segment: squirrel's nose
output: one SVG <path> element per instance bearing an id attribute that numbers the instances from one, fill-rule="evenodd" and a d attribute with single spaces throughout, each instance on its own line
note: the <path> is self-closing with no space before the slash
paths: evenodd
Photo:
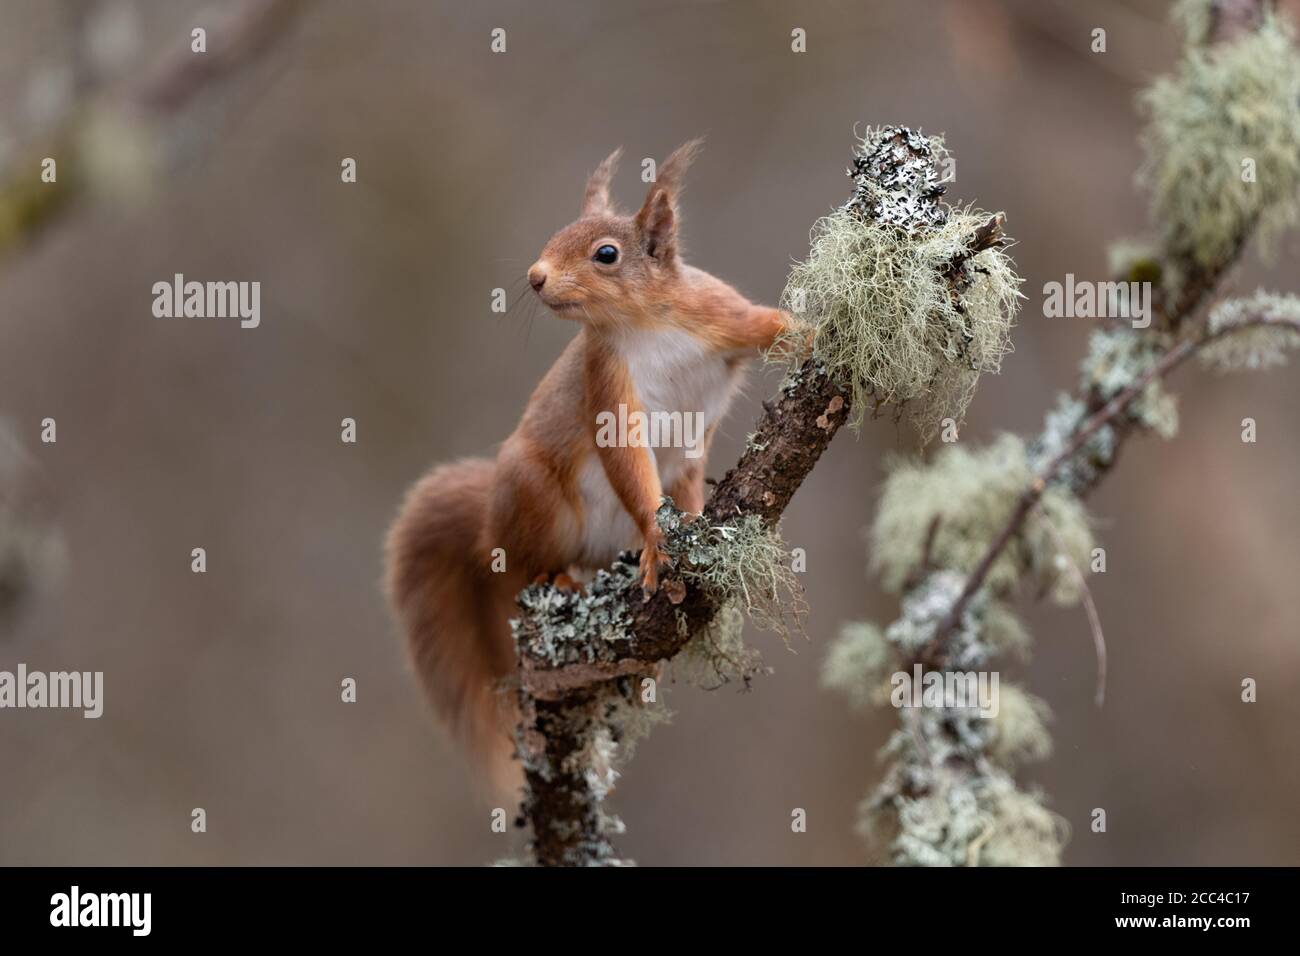
<path id="1" fill-rule="evenodd" d="M 528 270 L 528 279 L 532 287 L 535 291 L 539 291 L 545 283 L 547 277 L 545 271 L 540 266 L 535 264 Z"/>

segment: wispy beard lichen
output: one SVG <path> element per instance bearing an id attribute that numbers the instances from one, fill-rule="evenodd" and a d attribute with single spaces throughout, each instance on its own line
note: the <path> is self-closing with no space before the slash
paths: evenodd
<path id="1" fill-rule="evenodd" d="M 821 671 L 822 686 L 842 693 L 855 708 L 862 709 L 883 704 L 887 698 L 886 683 L 889 673 L 896 668 L 896 657 L 878 626 L 868 622 L 855 622 L 844 626 L 836 640 L 831 643 Z"/>
<path id="2" fill-rule="evenodd" d="M 761 654 L 746 645 L 744 638 L 744 616 L 734 601 L 721 607 L 709 623 L 692 636 L 672 662 L 672 671 L 674 678 L 707 690 L 712 690 L 731 683 L 738 683 L 747 690 L 752 678 L 769 670 L 762 663 Z"/>
<path id="3" fill-rule="evenodd" d="M 852 390 L 856 425 L 865 410 L 877 403 L 911 404 L 911 414 L 925 438 L 933 436 L 945 416 L 961 421 L 981 372 L 998 372 L 1003 355 L 1010 351 L 1010 331 L 1018 305 L 1020 280 L 1009 257 L 1000 249 L 985 249 L 966 262 L 972 281 L 963 292 L 954 295 L 943 269 L 965 249 L 975 230 L 987 222 L 989 215 L 963 208 L 935 231 L 911 236 L 895 227 L 864 221 L 844 209 L 822 219 L 812 230 L 810 257 L 792 268 L 782 301 L 784 307 L 815 323 L 814 356 Z"/>
<path id="4" fill-rule="evenodd" d="M 992 217 L 971 207 L 952 207 L 937 201 L 942 192 L 936 163 L 947 156 L 941 140 L 898 127 L 867 130 L 849 173 L 856 185 L 849 203 L 814 224 L 808 257 L 793 266 L 782 297 L 783 307 L 811 323 L 815 331 L 813 356 L 852 391 L 855 427 L 867 409 L 880 404 L 908 405 L 924 440 L 934 436 L 946 416 L 960 422 L 982 372 L 998 372 L 1003 355 L 1010 350 L 1010 330 L 1018 305 L 1020 280 L 1008 255 L 998 246 L 967 255 L 973 237 Z M 803 328 L 790 334 L 803 337 Z"/>
<path id="5" fill-rule="evenodd" d="M 1122 436 L 1136 427 L 1169 437 L 1177 428 L 1176 406 L 1160 384 L 1146 385 L 1115 422 L 1097 428 L 1082 446 L 1060 461 L 1096 409 L 1130 389 L 1186 338 L 1175 337 L 1182 310 L 1201 301 L 1205 289 L 1181 286 L 1188 276 L 1214 280 L 1258 225 L 1268 232 L 1296 218 L 1300 185 L 1300 66 L 1286 29 L 1270 16 L 1258 34 L 1188 54 L 1177 77 L 1159 82 L 1144 98 L 1152 113 L 1147 172 L 1163 234 L 1159 254 L 1129 243 L 1115 248 L 1111 271 L 1126 281 L 1151 282 L 1182 296 L 1160 326 L 1142 334 L 1110 328 L 1093 333 L 1076 395 L 1062 395 L 1030 452 L 1009 437 L 982 451 L 944 450 L 931 465 L 904 464 L 891 469 L 872 532 L 873 561 L 886 586 L 903 592 L 900 615 L 884 632 L 868 624 L 846 628 L 827 662 L 824 680 L 858 702 L 873 700 L 887 662 L 950 670 L 983 669 L 996 650 L 1026 646 L 1028 638 L 1007 603 L 1020 584 L 1030 583 L 1067 599 L 1080 587 L 1081 574 L 1063 574 L 1069 563 L 1085 567 L 1093 541 L 1079 498 L 1112 465 Z M 862 807 L 861 830 L 884 836 L 894 862 L 909 865 L 1050 865 L 1058 863 L 1069 829 L 1035 791 L 1017 790 L 1012 769 L 1050 754 L 1046 704 L 1017 688 L 1003 684 L 997 718 L 982 722 L 946 705 L 905 709 L 885 751 L 891 765 L 886 780 Z M 1207 323 L 1213 341 L 1201 357 L 1215 368 L 1259 368 L 1282 361 L 1282 349 L 1300 345 L 1300 336 L 1287 325 L 1254 326 L 1260 315 L 1292 321 L 1300 317 L 1300 300 L 1262 294 L 1218 307 Z M 947 617 L 974 564 L 1003 527 L 1025 486 L 1050 463 L 1055 470 L 1041 500 L 955 622 Z M 1216 20 L 1207 0 L 1185 0 L 1178 6 L 1193 43 L 1208 42 Z M 1253 160 L 1256 179 L 1241 176 L 1245 159 Z M 881 640 L 895 653 L 881 661 Z"/>
<path id="6" fill-rule="evenodd" d="M 802 589 L 793 570 L 790 552 L 777 531 L 768 528 L 757 515 L 747 515 L 725 523 L 711 524 L 701 518 L 687 520 L 666 498 L 656 517 L 665 534 L 664 550 L 675 562 L 684 580 L 707 591 L 721 603 L 739 608 L 761 629 L 773 631 L 786 638 L 799 629 L 806 610 Z"/>
<path id="7" fill-rule="evenodd" d="M 987 448 L 970 451 L 957 444 L 940 450 L 932 463 L 893 462 L 871 531 L 872 567 L 888 590 L 900 591 L 923 560 L 928 539 L 930 563 L 935 567 L 969 574 L 1010 517 L 1017 500 L 1033 479 L 1022 440 L 1005 434 Z M 1071 603 L 1078 598 L 1076 578 L 1061 566 L 1058 556 L 1086 568 L 1094 542 L 1085 508 L 1067 489 L 1053 485 L 1048 488 L 1014 539 L 994 563 L 985 581 L 995 595 L 1011 595 L 1024 576 L 1062 603 Z M 929 528 L 937 516 L 938 524 L 932 537 Z"/>
<path id="8" fill-rule="evenodd" d="M 1140 98 L 1150 119 L 1143 139 L 1148 158 L 1140 177 L 1150 185 L 1155 218 L 1163 230 L 1164 247 L 1172 260 L 1210 269 L 1228 262 L 1256 224 L 1264 241 L 1292 222 L 1300 211 L 1300 62 L 1290 27 L 1269 13 L 1260 29 L 1221 45 L 1189 48 L 1175 75 L 1157 80 Z M 1203 17 L 1187 17 L 1190 29 L 1208 30 Z"/>
<path id="9" fill-rule="evenodd" d="M 998 692 L 998 714 L 994 721 L 994 733 L 988 748 L 989 756 L 1008 768 L 1027 763 L 1045 760 L 1051 755 L 1052 743 L 1046 727 L 1051 712 L 1045 701 L 1010 683 L 1001 682 Z"/>

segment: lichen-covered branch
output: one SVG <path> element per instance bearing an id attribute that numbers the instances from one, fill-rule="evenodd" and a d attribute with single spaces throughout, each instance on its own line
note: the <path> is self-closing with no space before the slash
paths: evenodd
<path id="1" fill-rule="evenodd" d="M 519 661 L 522 722 L 518 739 L 527 782 L 522 814 L 532 827 L 534 860 L 544 866 L 618 863 L 608 836 L 622 825 L 604 813 L 601 803 L 612 780 L 614 749 L 644 730 L 646 709 L 639 690 L 665 660 L 694 658 L 717 680 L 749 679 L 760 667 L 738 638 L 740 611 L 781 629 L 798 592 L 775 531 L 784 509 L 857 404 L 916 399 L 942 381 L 962 380 L 962 391 L 1002 356 L 1018 283 L 1000 249 L 1005 243 L 1002 217 L 943 205 L 935 154 L 942 145 L 901 126 L 868 132 L 849 171 L 855 186 L 851 201 L 818 224 L 811 257 L 792 274 L 784 304 L 805 320 L 778 352 L 803 354 L 763 413 L 739 462 L 719 481 L 701 516 L 690 521 L 667 502 L 658 515 L 673 565 L 648 599 L 641 592 L 633 554 L 598 574 L 581 594 L 538 585 L 520 594 L 521 617 L 514 624 Z M 938 313 L 915 339 L 900 331 L 887 348 L 877 342 L 885 328 L 912 331 L 912 317 Z M 859 271 L 835 284 L 847 256 Z"/>
<path id="2" fill-rule="evenodd" d="M 826 666 L 825 679 L 858 701 L 879 700 L 888 672 L 913 674 L 941 690 L 927 707 L 900 706 L 902 727 L 887 746 L 893 761 L 887 778 L 864 808 L 864 829 L 887 833 L 895 862 L 926 865 L 1056 863 L 1067 830 L 1034 793 L 1020 792 L 1012 774 L 1020 762 L 1047 754 L 1046 706 L 1018 689 L 1002 686 L 1000 712 L 990 720 L 951 693 L 953 675 L 987 673 L 996 654 L 1027 649 L 1028 638 L 1010 606 L 1023 588 L 1070 603 L 1080 595 L 1079 578 L 1064 571 L 1088 566 L 1093 538 L 1082 500 L 1113 468 L 1123 442 L 1144 431 L 1170 437 L 1177 429 L 1176 405 L 1161 381 L 1195 355 L 1218 369 L 1265 367 L 1300 343 L 1300 299 L 1267 294 L 1206 307 L 1254 234 L 1279 229 L 1300 213 L 1300 64 L 1290 31 L 1260 3 L 1191 0 L 1179 8 L 1188 30 L 1189 50 L 1176 76 L 1158 81 L 1142 98 L 1151 114 L 1143 179 L 1151 184 L 1159 239 L 1154 250 L 1124 255 L 1118 279 L 1155 284 L 1150 328 L 1110 325 L 1093 332 L 1076 391 L 1060 397 L 1040 436 L 1028 444 L 1008 435 L 984 452 L 947 449 L 929 466 L 897 467 L 886 486 L 873 533 L 873 562 L 887 586 L 901 591 L 902 615 L 885 631 L 863 624 L 846 631 Z"/>
<path id="3" fill-rule="evenodd" d="M 1237 312 L 1246 311 L 1233 321 L 1212 323 L 1208 317 L 1196 334 L 1168 349 L 1118 394 L 1081 423 L 1069 434 L 1067 445 L 1046 463 L 1020 495 L 1010 517 L 991 543 L 970 575 L 948 614 L 940 621 L 930 642 L 917 659 L 924 663 L 942 667 L 943 661 L 937 657 L 943 642 L 960 621 L 974 596 L 984 585 L 993 566 L 1020 532 L 1029 516 L 1053 482 L 1057 482 L 1066 466 L 1104 429 L 1114 429 L 1126 426 L 1120 419 L 1130 412 L 1132 406 L 1152 385 L 1172 372 L 1197 353 L 1253 332 L 1269 332 L 1268 341 L 1278 348 L 1296 344 L 1293 336 L 1300 332 L 1300 322 L 1294 304 L 1279 301 L 1271 307 L 1265 303 L 1250 304 L 1253 300 L 1238 300 L 1230 303 Z M 1094 467 L 1090 470 L 1086 481 L 1076 481 L 1071 490 L 1081 498 L 1099 482 L 1102 471 Z M 1264 356 L 1274 354 L 1272 350 L 1261 353 L 1258 365 L 1269 364 Z M 1125 437 L 1133 432 L 1127 427 L 1121 434 Z"/>
<path id="4" fill-rule="evenodd" d="M 584 594 L 545 587 L 531 588 L 520 597 L 527 614 L 517 628 L 522 684 L 529 693 L 542 698 L 562 697 L 576 687 L 645 669 L 647 665 L 673 657 L 694 633 L 709 623 L 724 602 L 718 593 L 690 584 L 681 567 L 666 571 L 660 588 L 647 599 L 642 595 L 631 554 L 627 561 L 599 574 Z M 748 516 L 756 517 L 768 528 L 773 529 L 791 498 L 849 415 L 850 405 L 844 390 L 820 367 L 810 361 L 793 373 L 766 408 L 742 458 L 717 485 L 700 519 L 708 526 L 728 525 Z M 683 523 L 668 526 L 668 552 L 673 554 Z M 579 640 L 583 632 L 598 640 Z"/>

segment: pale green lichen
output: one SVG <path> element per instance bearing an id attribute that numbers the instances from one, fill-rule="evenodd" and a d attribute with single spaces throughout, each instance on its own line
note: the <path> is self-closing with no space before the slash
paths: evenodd
<path id="1" fill-rule="evenodd" d="M 1017 614 L 1007 603 L 997 600 L 989 600 L 984 610 L 983 623 L 983 638 L 995 652 L 1010 654 L 1023 660 L 1028 658 L 1031 645 L 1031 637 Z"/>
<path id="2" fill-rule="evenodd" d="M 941 140 L 898 125 L 868 129 L 861 139 L 848 175 L 854 180 L 854 195 L 845 205 L 813 226 L 809 257 L 793 267 L 782 298 L 783 306 L 814 329 L 813 357 L 852 390 L 855 428 L 868 408 L 884 403 L 909 404 L 924 440 L 935 434 L 945 416 L 960 421 L 981 372 L 997 372 L 1003 355 L 1010 350 L 1009 331 L 1018 305 L 1020 280 L 1009 257 L 999 246 L 968 255 L 976 231 L 990 222 L 989 214 L 943 204 L 939 168 L 949 158 Z M 801 356 L 808 329 L 802 324 L 790 330 L 780 354 Z"/>
<path id="3" fill-rule="evenodd" d="M 771 671 L 762 665 L 760 654 L 745 644 L 743 637 L 744 615 L 734 601 L 721 607 L 707 625 L 696 632 L 672 661 L 673 674 L 675 678 L 705 689 L 716 689 L 728 683 L 738 682 L 747 689 L 753 676 Z"/>
<path id="4" fill-rule="evenodd" d="M 1176 405 L 1158 382 L 1144 385 L 1117 422 L 1092 429 L 1088 422 L 1106 403 L 1135 390 L 1177 343 L 1169 323 L 1149 330 L 1108 329 L 1093 333 L 1077 396 L 1061 396 L 1030 451 L 1008 438 L 983 451 L 945 450 L 928 466 L 905 464 L 891 470 L 873 530 L 873 559 L 887 586 L 903 592 L 900 615 L 883 634 L 904 659 L 971 671 L 985 667 L 993 653 L 1028 643 L 1007 602 L 1020 583 L 1035 583 L 1065 600 L 1074 597 L 1093 548 L 1091 530 L 1078 498 L 1113 464 L 1120 437 L 1133 427 L 1170 437 L 1177 429 Z M 1111 272 L 1123 281 L 1150 282 L 1168 295 L 1200 294 L 1184 280 L 1214 273 L 1232 260 L 1257 225 L 1267 234 L 1297 217 L 1300 188 L 1300 65 L 1286 29 L 1269 15 L 1258 34 L 1188 55 L 1177 77 L 1158 83 L 1145 99 L 1153 115 L 1147 146 L 1155 209 L 1163 229 L 1159 254 L 1131 242 L 1112 249 Z M 901 726 L 885 748 L 891 770 L 873 799 L 863 804 L 863 832 L 888 830 L 886 842 L 895 863 L 915 865 L 1054 865 L 1070 833 L 1065 821 L 1045 807 L 1041 794 L 1017 789 L 1011 768 L 1050 754 L 1046 704 L 1011 684 L 1001 686 L 997 717 L 985 722 L 950 704 L 901 710 Z M 1280 362 L 1282 350 L 1300 344 L 1291 322 L 1300 317 L 1297 301 L 1259 297 L 1222 306 L 1209 318 L 1206 361 L 1219 368 L 1257 368 Z M 1054 466 L 1040 502 L 955 622 L 936 641 L 935 627 L 947 619 L 970 571 L 1030 480 Z M 1214 23 L 1209 4 L 1184 0 L 1179 9 L 1193 43 L 1207 43 Z M 833 684 L 852 693 L 862 692 L 843 672 L 879 666 L 874 658 L 844 642 Z M 1084 445 L 1066 455 L 1084 427 L 1091 433 Z M 1254 163 L 1255 181 L 1241 175 L 1246 158 Z M 1257 329 L 1262 313 L 1275 317 L 1273 324 Z"/>
<path id="5" fill-rule="evenodd" d="M 1061 855 L 1070 833 L 1069 821 L 1045 806 L 1042 794 L 1036 790 L 1019 790 L 1010 776 L 997 777 L 985 790 L 992 824 L 989 838 L 980 846 L 968 847 L 968 865 L 994 866 L 1050 867 L 1060 865 Z"/>
<path id="6" fill-rule="evenodd" d="M 956 786 L 918 799 L 900 799 L 896 807 L 899 830 L 892 845 L 894 862 L 899 865 L 940 866 L 1056 866 L 1068 834 L 1067 822 L 1043 806 L 1040 795 L 1019 791 L 1007 775 L 1000 774 L 987 778 L 977 778 L 979 787 Z"/>
<path id="7" fill-rule="evenodd" d="M 998 692 L 998 713 L 994 721 L 994 734 L 988 749 L 989 756 L 1008 767 L 1045 760 L 1052 752 L 1052 741 L 1045 725 L 1050 718 L 1050 710 L 1046 702 L 1014 685 L 1002 682 Z"/>
<path id="8" fill-rule="evenodd" d="M 981 373 L 999 371 L 1003 355 L 1011 349 L 1009 335 L 1020 294 L 1020 282 L 1009 257 L 1000 249 L 983 250 L 965 263 L 970 285 L 955 296 L 943 270 L 966 248 L 975 229 L 989 220 L 988 214 L 961 208 L 935 231 L 911 236 L 894 227 L 861 220 L 845 209 L 819 220 L 812 233 L 810 257 L 792 268 L 783 297 L 783 306 L 815 324 L 814 356 L 852 390 L 855 425 L 866 409 L 878 403 L 909 404 L 924 438 L 932 436 L 944 416 L 960 421 Z"/>
<path id="9" fill-rule="evenodd" d="M 627 677 L 615 682 L 615 690 L 604 697 L 602 719 L 609 732 L 611 749 L 605 751 L 609 766 L 615 769 L 630 760 L 638 743 L 647 737 L 655 727 L 671 720 L 672 714 L 656 692 L 654 701 L 644 699 L 645 680 L 651 679 L 649 667 L 646 674 L 635 677 Z"/>
<path id="10" fill-rule="evenodd" d="M 785 638 L 800 628 L 806 609 L 802 589 L 793 570 L 789 550 L 777 531 L 768 528 L 757 515 L 747 515 L 725 523 L 712 524 L 700 518 L 689 520 L 666 498 L 656 517 L 665 535 L 663 549 L 673 560 L 685 582 L 704 589 L 723 604 L 736 604 L 759 628 L 779 633 Z"/>
<path id="11" fill-rule="evenodd" d="M 1199 358 L 1206 366 L 1221 372 L 1262 369 L 1286 364 L 1286 350 L 1300 348 L 1300 334 L 1296 327 L 1300 322 L 1300 296 L 1269 293 L 1261 290 L 1249 298 L 1230 300 L 1216 307 L 1209 317 L 1207 330 L 1214 340 L 1200 349 Z"/>
<path id="12" fill-rule="evenodd" d="M 821 670 L 821 682 L 824 687 L 844 694 L 855 708 L 864 709 L 870 706 L 878 705 L 887 700 L 886 681 L 895 658 L 880 628 L 868 622 L 857 622 L 843 626 L 836 640 L 831 644 Z"/>
<path id="13" fill-rule="evenodd" d="M 887 846 L 892 860 L 899 865 L 942 866 L 991 865 L 1056 865 L 1069 830 L 1064 821 L 1045 807 L 1039 793 L 1018 791 L 1009 770 L 1017 764 L 1045 758 L 1050 752 L 1046 704 L 1016 687 L 999 683 L 994 717 L 945 695 L 943 704 L 901 709 L 902 728 L 893 733 L 883 752 L 891 768 L 875 794 L 861 805 L 857 830 L 873 842 Z M 1028 641 L 1010 609 L 981 588 L 943 642 L 944 671 L 985 673 L 993 654 Z M 901 659 L 917 661 L 933 641 L 935 625 L 945 617 L 965 585 L 964 573 L 940 569 L 912 583 L 903 597 L 900 615 L 883 635 Z M 869 625 L 846 627 L 823 671 L 823 681 L 861 704 L 880 702 L 879 685 L 894 656 L 881 646 L 879 630 Z"/>
<path id="14" fill-rule="evenodd" d="M 1162 333 L 1124 329 L 1104 329 L 1094 332 L 1088 339 L 1088 352 L 1080 364 L 1080 393 L 1089 395 L 1096 405 L 1091 408 L 1075 396 L 1063 393 L 1045 417 L 1044 428 L 1028 452 L 1032 470 L 1041 471 L 1061 454 L 1100 406 L 1127 390 L 1161 360 L 1172 341 Z M 1108 423 L 1095 430 L 1082 447 L 1058 466 L 1053 484 L 1076 493 L 1090 487 L 1113 462 L 1119 439 L 1114 425 Z M 1156 378 L 1143 388 L 1126 409 L 1122 419 L 1167 439 L 1175 437 L 1178 427 L 1177 398 Z"/>
<path id="15" fill-rule="evenodd" d="M 1176 74 L 1156 81 L 1141 97 L 1150 119 L 1144 138 L 1147 160 L 1141 177 L 1151 186 L 1155 218 L 1162 226 L 1164 246 L 1171 262 L 1209 269 L 1227 263 L 1256 225 L 1265 240 L 1295 220 L 1300 210 L 1300 64 L 1289 25 L 1268 13 L 1260 29 L 1223 44 L 1189 49 Z M 1197 32 L 1207 29 L 1201 12 L 1183 15 Z"/>
<path id="16" fill-rule="evenodd" d="M 1178 0 L 1171 9 L 1170 16 L 1181 28 L 1189 46 L 1202 45 L 1210 39 L 1210 33 L 1213 23 L 1212 0 Z"/>
<path id="17" fill-rule="evenodd" d="M 899 592 L 925 557 L 926 541 L 930 542 L 928 559 L 933 566 L 969 574 L 1009 519 L 1019 495 L 1034 481 L 1023 443 L 1013 435 L 1004 435 L 988 448 L 970 451 L 957 444 L 939 451 L 930 465 L 895 461 L 890 469 L 871 532 L 872 566 L 888 590 Z M 1062 550 L 1056 539 L 1064 541 L 1064 556 L 1078 566 L 1086 566 L 1094 542 L 1085 508 L 1066 488 L 1052 486 L 990 569 L 985 582 L 995 596 L 1012 594 L 1024 576 L 1065 604 L 1078 597 L 1073 576 L 1064 572 L 1057 559 Z M 936 516 L 939 522 L 932 537 L 929 529 Z"/>

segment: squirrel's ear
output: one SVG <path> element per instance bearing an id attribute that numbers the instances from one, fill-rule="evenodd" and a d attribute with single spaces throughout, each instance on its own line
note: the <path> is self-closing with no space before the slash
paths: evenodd
<path id="1" fill-rule="evenodd" d="M 677 227 L 676 204 L 667 191 L 661 188 L 653 188 L 635 219 L 635 227 L 647 254 L 664 264 L 672 263 L 676 252 L 676 241 Z"/>
<path id="2" fill-rule="evenodd" d="M 651 186 L 642 207 L 635 217 L 635 224 L 649 255 L 665 263 L 671 262 L 676 254 L 678 200 L 685 172 L 701 147 L 703 140 L 695 139 L 684 144 L 672 153 L 659 168 L 655 182 Z"/>
<path id="3" fill-rule="evenodd" d="M 614 209 L 609 200 L 609 186 L 622 152 L 622 146 L 612 152 L 597 168 L 590 177 L 587 184 L 581 211 L 582 216 L 609 214 L 614 214 Z"/>

